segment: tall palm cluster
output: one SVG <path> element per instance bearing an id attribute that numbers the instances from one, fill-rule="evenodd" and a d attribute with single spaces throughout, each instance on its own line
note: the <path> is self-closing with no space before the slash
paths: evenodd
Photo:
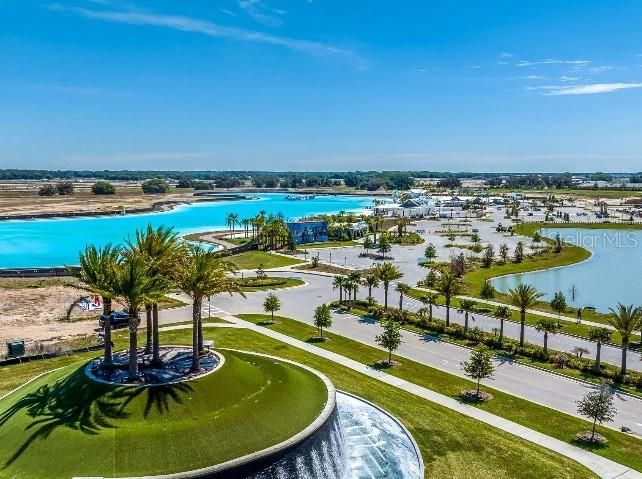
<path id="1" fill-rule="evenodd" d="M 237 213 L 232 212 L 227 214 L 225 218 L 225 224 L 233 235 L 237 226 L 243 227 L 245 237 L 251 236 L 255 239 L 261 249 L 265 249 L 272 250 L 281 248 L 287 245 L 290 239 L 290 233 L 282 214 L 268 214 L 263 210 L 253 217 L 241 219 Z"/>
<path id="2" fill-rule="evenodd" d="M 203 351 L 203 338 L 201 312 L 203 298 L 224 292 L 243 294 L 233 275 L 237 270 L 232 263 L 222 260 L 214 250 L 182 241 L 172 228 L 162 227 L 154 228 L 149 224 L 145 230 L 136 231 L 135 240 L 128 240 L 122 247 L 109 244 L 103 247 L 87 246 L 80 256 L 80 269 L 79 276 L 84 288 L 102 297 L 104 325 L 104 367 L 113 367 L 110 314 L 114 300 L 124 305 L 128 314 L 129 346 L 128 374 L 131 379 L 137 378 L 139 373 L 139 353 L 151 354 L 151 365 L 155 367 L 161 366 L 158 314 L 158 304 L 167 293 L 179 289 L 193 299 L 193 340 L 192 371 L 200 370 L 200 357 Z M 138 330 L 141 322 L 140 313 L 144 309 L 146 314 L 146 342 L 144 350 L 138 350 Z"/>

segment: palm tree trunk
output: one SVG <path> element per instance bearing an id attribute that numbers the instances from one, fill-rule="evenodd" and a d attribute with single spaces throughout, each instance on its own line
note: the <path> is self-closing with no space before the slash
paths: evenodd
<path id="1" fill-rule="evenodd" d="M 602 345 L 600 341 L 598 341 L 596 347 L 595 371 L 600 372 L 601 370 L 601 347 Z"/>
<path id="2" fill-rule="evenodd" d="M 468 312 L 465 312 L 465 317 L 464 332 L 464 336 L 467 333 L 468 329 L 468 323 L 469 317 Z"/>
<path id="3" fill-rule="evenodd" d="M 431 303 L 429 306 L 429 321 L 432 321 L 433 317 L 433 307 Z"/>
<path id="4" fill-rule="evenodd" d="M 477 384 L 477 388 L 476 395 L 479 399 L 480 391 L 480 379 L 478 379 Z"/>
<path id="5" fill-rule="evenodd" d="M 547 351 L 548 333 L 548 332 L 545 331 L 544 334 L 544 352 L 546 355 Z"/>
<path id="6" fill-rule="evenodd" d="M 198 325 L 198 346 L 199 352 L 203 352 L 204 350 L 204 337 L 203 330 L 202 315 L 199 314 Z"/>
<path id="7" fill-rule="evenodd" d="M 129 363 L 128 374 L 130 379 L 135 379 L 138 375 L 138 358 L 137 335 L 137 331 L 140 319 L 135 314 L 130 311 L 129 318 Z"/>
<path id="8" fill-rule="evenodd" d="M 388 358 L 388 364 L 391 365 L 392 365 L 392 359 L 391 354 L 392 356 L 392 350 L 389 349 L 388 352 L 389 353 Z"/>
<path id="9" fill-rule="evenodd" d="M 199 342 L 199 323 L 201 308 L 200 299 L 194 299 L 193 306 L 192 317 L 193 321 L 192 342 L 193 340 L 192 349 L 192 365 L 191 367 L 192 371 L 198 371 L 200 368 L 199 353 L 200 355 Z"/>
<path id="10" fill-rule="evenodd" d="M 400 293 L 399 304 L 399 310 L 402 311 L 403 309 L 403 293 Z"/>
<path id="11" fill-rule="evenodd" d="M 526 316 L 526 312 L 525 310 L 521 310 L 520 319 L 520 348 L 524 348 L 525 323 Z"/>
<path id="12" fill-rule="evenodd" d="M 450 325 L 450 298 L 446 298 L 446 304 L 445 302 L 446 310 L 446 327 L 449 327 Z"/>
<path id="13" fill-rule="evenodd" d="M 591 440 L 592 441 L 594 440 L 596 425 L 596 423 L 597 419 L 594 419 L 592 431 Z"/>
<path id="14" fill-rule="evenodd" d="M 390 287 L 386 284 L 384 284 L 384 309 L 387 310 L 388 308 L 388 287 Z"/>
<path id="15" fill-rule="evenodd" d="M 504 326 L 504 320 L 502 317 L 500 320 L 500 326 L 499 339 L 499 343 L 501 344 L 503 340 Z"/>
<path id="16" fill-rule="evenodd" d="M 621 345 L 622 350 L 621 371 L 621 375 L 623 376 L 626 374 L 627 370 L 627 354 L 628 344 L 629 340 L 623 338 L 622 341 L 622 347 Z"/>
<path id="17" fill-rule="evenodd" d="M 149 354 L 152 352 L 153 340 L 152 335 L 153 331 L 152 316 L 152 304 L 145 304 L 146 320 L 146 344 L 144 352 L 145 354 Z"/>
<path id="18" fill-rule="evenodd" d="M 369 293 L 368 291 L 369 298 L 372 298 L 372 287 L 373 286 L 369 285 L 369 291 L 368 289 Z"/>
<path id="19" fill-rule="evenodd" d="M 104 358 L 103 365 L 109 367 L 113 365 L 112 349 L 111 322 L 111 318 L 110 318 L 112 306 L 112 300 L 108 298 L 104 297 L 102 298 L 103 304 L 104 332 Z"/>
<path id="20" fill-rule="evenodd" d="M 160 351 L 159 328 L 158 304 L 154 303 L 152 306 L 152 363 L 155 364 L 160 364 Z"/>

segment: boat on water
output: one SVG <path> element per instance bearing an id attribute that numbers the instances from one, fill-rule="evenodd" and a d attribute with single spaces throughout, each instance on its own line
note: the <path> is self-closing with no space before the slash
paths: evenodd
<path id="1" fill-rule="evenodd" d="M 308 200 L 312 200 L 315 199 L 316 195 L 305 195 L 300 194 L 296 195 L 288 195 L 284 198 L 287 200 L 294 201 Z"/>

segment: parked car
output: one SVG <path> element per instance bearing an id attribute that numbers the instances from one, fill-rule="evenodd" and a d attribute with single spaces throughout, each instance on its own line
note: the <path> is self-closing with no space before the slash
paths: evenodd
<path id="1" fill-rule="evenodd" d="M 112 329 L 116 329 L 120 328 L 127 327 L 129 319 L 128 313 L 124 311 L 115 311 L 110 314 L 110 322 Z M 99 318 L 99 325 L 104 328 L 105 323 L 105 319 L 102 314 Z"/>

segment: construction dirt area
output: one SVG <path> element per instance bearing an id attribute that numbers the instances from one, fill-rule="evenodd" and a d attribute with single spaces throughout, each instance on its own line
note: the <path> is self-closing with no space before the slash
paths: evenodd
<path id="1" fill-rule="evenodd" d="M 93 335 L 98 327 L 97 318 L 101 310 L 83 311 L 78 305 L 72 308 L 69 321 L 66 314 L 73 303 L 87 294 L 72 285 L 76 282 L 72 278 L 56 279 L 0 279 L 0 345 L 11 339 L 23 339 L 27 342 L 53 342 L 80 336 Z"/>
<path id="2" fill-rule="evenodd" d="M 118 188 L 114 195 L 93 195 L 89 189 L 77 190 L 73 195 L 63 196 L 39 196 L 37 190 L 32 189 L 12 190 L 0 190 L 0 217 L 22 217 L 26 215 L 44 215 L 78 213 L 82 212 L 87 214 L 107 212 L 124 213 L 149 208 L 158 203 L 179 203 L 195 201 L 191 190 L 184 192 L 173 192 L 165 194 L 142 194 L 141 189 L 127 188 Z"/>

